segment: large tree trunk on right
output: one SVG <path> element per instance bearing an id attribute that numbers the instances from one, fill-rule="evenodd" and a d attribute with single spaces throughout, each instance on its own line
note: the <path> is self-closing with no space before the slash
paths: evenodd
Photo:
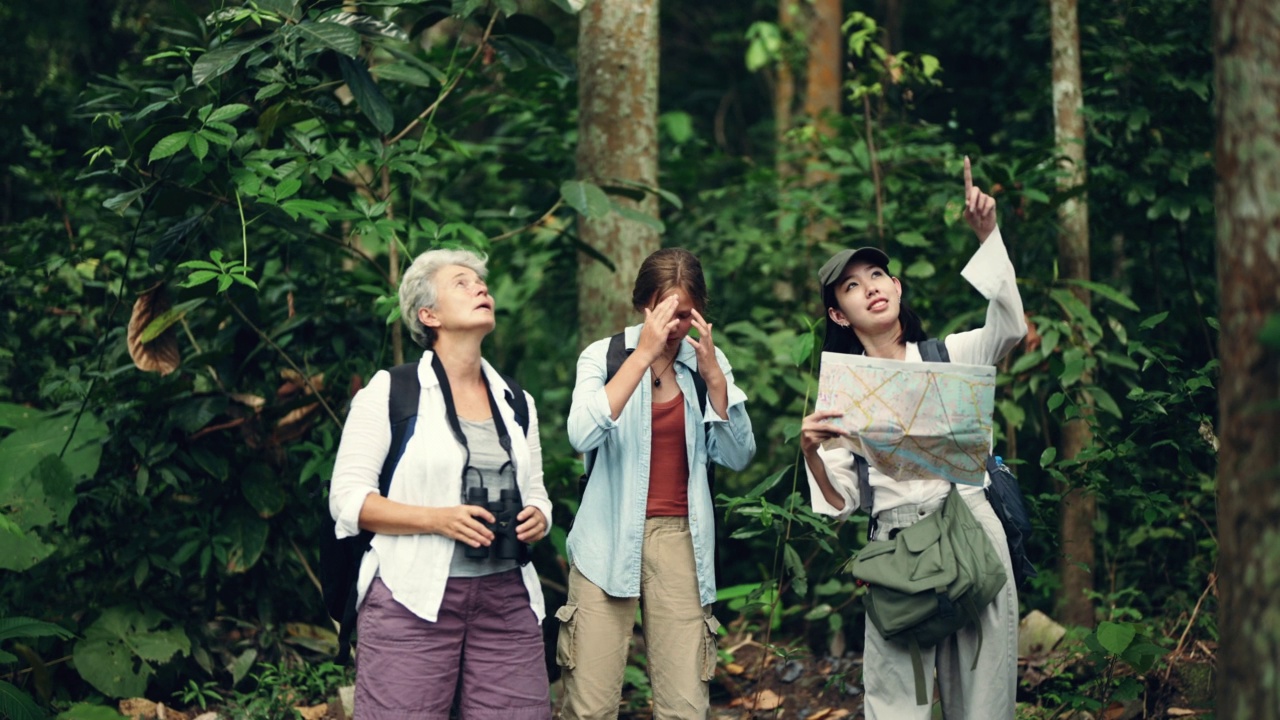
<path id="1" fill-rule="evenodd" d="M 620 178 L 657 188 L 658 0 L 596 0 L 587 4 L 579 15 L 578 69 L 579 75 L 579 140 L 576 157 L 579 178 L 606 185 Z M 578 304 L 581 347 L 634 321 L 629 295 L 642 260 L 661 246 L 658 233 L 644 225 L 612 213 L 601 219 L 579 218 L 579 235 L 583 243 L 596 249 L 615 265 L 615 271 L 584 253 L 580 261 Z M 655 217 L 658 213 L 656 196 L 648 194 L 639 202 L 618 195 L 613 200 Z"/>
<path id="2" fill-rule="evenodd" d="M 1057 151 L 1065 157 L 1064 168 L 1069 174 L 1061 181 L 1062 190 L 1081 188 L 1086 180 L 1084 119 L 1077 0 L 1051 0 L 1052 83 Z M 1087 594 L 1094 589 L 1094 537 L 1093 524 L 1096 513 L 1096 499 L 1082 487 L 1064 488 L 1060 519 L 1061 548 L 1058 566 L 1062 585 L 1057 601 L 1059 621 L 1071 625 L 1093 627 L 1095 621 L 1093 605 Z M 1088 209 L 1085 196 L 1080 194 L 1064 202 L 1059 208 L 1059 265 L 1063 279 L 1090 279 Z M 1077 390 L 1077 401 L 1086 412 L 1065 424 L 1062 430 L 1060 453 L 1064 459 L 1073 459 L 1093 442 L 1090 415 L 1091 404 L 1088 394 Z M 1072 289 L 1088 308 L 1090 301 L 1088 291 L 1078 287 Z M 1091 379 L 1087 374 L 1079 380 L 1081 386 L 1089 386 Z"/>
<path id="3" fill-rule="evenodd" d="M 1273 0 L 1217 0 L 1215 4 L 1215 86 L 1217 95 L 1216 200 L 1218 283 L 1221 301 L 1219 410 L 1218 523 L 1220 550 L 1218 569 L 1220 646 L 1218 654 L 1217 717 L 1225 719 L 1276 720 L 1280 717 L 1280 525 L 1280 444 L 1275 436 L 1280 425 L 1280 350 L 1258 342 L 1264 324 L 1280 316 L 1280 18 Z"/>

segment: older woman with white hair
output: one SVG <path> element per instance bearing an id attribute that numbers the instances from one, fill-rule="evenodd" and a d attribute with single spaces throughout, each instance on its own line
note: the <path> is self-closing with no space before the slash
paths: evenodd
<path id="1" fill-rule="evenodd" d="M 532 399 L 496 371 L 481 355 L 482 340 L 495 328 L 495 305 L 485 283 L 485 259 L 465 250 L 434 250 L 420 255 L 405 274 L 398 292 L 403 318 L 413 338 L 426 351 L 416 365 L 417 413 L 410 436 L 404 441 L 385 496 L 378 481 L 393 447 L 389 408 L 395 370 L 378 372 L 353 400 L 338 451 L 330 491 L 330 507 L 338 538 L 374 533 L 359 571 L 355 715 L 358 720 L 415 718 L 447 720 L 457 691 L 462 719 L 543 720 L 551 717 L 540 624 L 545 613 L 537 572 L 527 562 L 527 545 L 547 535 L 552 509 L 544 484 L 538 425 Z M 506 506 L 515 521 L 503 523 Z M 513 401 L 512 386 L 525 402 Z M 525 418 L 515 408 L 528 408 Z"/>

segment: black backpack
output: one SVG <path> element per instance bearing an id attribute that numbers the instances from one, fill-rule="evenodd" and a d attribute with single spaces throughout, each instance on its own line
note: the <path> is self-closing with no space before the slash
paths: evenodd
<path id="1" fill-rule="evenodd" d="M 1039 574 L 1029 558 L 1026 545 L 1031 533 L 1030 518 L 1016 477 L 998 456 L 989 456 L 986 462 L 986 469 L 992 480 L 991 485 L 985 489 L 985 493 L 1006 534 L 1016 586 L 1020 588 L 1025 587 L 1025 583 Z M 860 490 L 860 509 L 870 513 L 872 505 L 872 489 L 869 484 L 868 463 L 864 457 L 854 454 Z M 922 360 L 926 362 L 950 362 L 949 353 L 941 339 L 928 339 L 917 344 Z M 874 522 L 869 524 L 868 535 L 869 539 L 874 531 Z"/>
<path id="2" fill-rule="evenodd" d="M 375 533 L 365 530 L 355 536 L 337 539 L 331 529 L 322 535 L 320 551 L 320 577 L 324 603 L 331 618 L 340 623 L 337 663 L 345 664 L 350 656 L 350 642 L 358 610 L 356 605 L 359 568 Z M 415 429 L 421 388 L 418 378 L 418 361 L 389 368 L 391 380 L 388 402 L 388 413 L 392 434 L 390 446 L 379 477 L 379 489 L 382 496 L 387 496 L 394 471 Z M 512 409 L 517 422 L 527 437 L 529 422 L 528 402 L 523 390 L 516 381 L 505 375 L 501 375 L 506 384 L 505 399 Z M 449 414 L 456 415 L 450 394 L 446 392 L 446 409 Z"/>

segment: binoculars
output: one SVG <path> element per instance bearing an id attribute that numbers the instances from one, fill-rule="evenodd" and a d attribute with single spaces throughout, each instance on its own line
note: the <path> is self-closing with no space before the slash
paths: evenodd
<path id="1" fill-rule="evenodd" d="M 485 559 L 491 557 L 502 560 L 522 560 L 523 543 L 517 539 L 517 516 L 523 507 L 518 489 L 504 489 L 499 491 L 499 500 L 490 502 L 487 489 L 483 487 L 469 487 L 467 491 L 466 504 L 483 507 L 494 516 L 496 522 L 484 524 L 494 535 L 494 539 L 490 546 L 473 547 L 468 544 L 465 548 L 465 557 L 473 559 Z"/>

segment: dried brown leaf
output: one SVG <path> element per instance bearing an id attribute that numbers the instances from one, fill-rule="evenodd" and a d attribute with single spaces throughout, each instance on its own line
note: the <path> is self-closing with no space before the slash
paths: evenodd
<path id="1" fill-rule="evenodd" d="M 731 707 L 740 707 L 750 710 L 773 710 L 779 707 L 785 699 L 767 688 L 734 699 L 730 704 Z"/>
<path id="2" fill-rule="evenodd" d="M 135 366 L 146 372 L 158 372 L 163 376 L 175 371 L 181 362 L 176 333 L 172 328 L 167 329 L 152 341 L 144 344 L 139 339 L 150 322 L 167 311 L 171 305 L 161 285 L 139 296 L 133 308 L 127 331 L 127 347 Z"/>

